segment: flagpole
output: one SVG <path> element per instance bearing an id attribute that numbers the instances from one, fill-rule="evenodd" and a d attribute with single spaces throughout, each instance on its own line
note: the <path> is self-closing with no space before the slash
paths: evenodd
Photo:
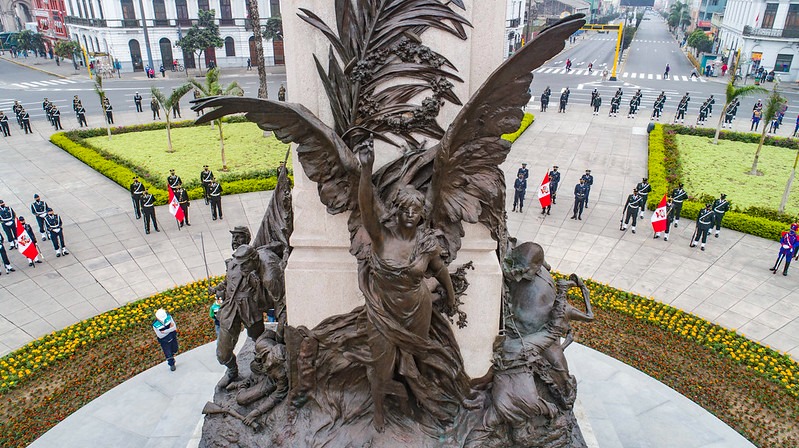
<path id="1" fill-rule="evenodd" d="M 177 227 L 180 232 L 182 230 L 180 225 L 180 221 L 176 218 L 175 217 Z"/>
<path id="2" fill-rule="evenodd" d="M 206 273 L 206 278 L 207 276 L 209 287 L 210 285 L 210 276 L 208 266 L 205 249 L 204 246 L 204 239 L 203 232 L 200 233 L 201 239 L 201 249 L 203 257 Z"/>

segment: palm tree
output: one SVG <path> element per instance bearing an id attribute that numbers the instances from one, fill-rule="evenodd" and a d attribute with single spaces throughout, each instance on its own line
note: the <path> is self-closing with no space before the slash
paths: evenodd
<path id="1" fill-rule="evenodd" d="M 95 83 L 94 88 L 100 99 L 101 106 L 103 113 L 103 118 L 106 122 L 107 134 L 110 141 L 111 139 L 111 133 L 110 124 L 107 118 L 106 103 L 106 96 L 103 87 L 103 80 L 102 76 L 95 76 L 94 79 Z"/>
<path id="2" fill-rule="evenodd" d="M 794 162 L 793 167 L 788 180 L 786 186 L 779 208 L 779 213 L 784 213 L 787 203 L 790 191 L 791 191 L 793 179 L 794 179 L 797 167 L 797 164 L 799 164 L 799 151 L 797 151 L 797 155 Z"/>
<path id="3" fill-rule="evenodd" d="M 684 31 L 686 27 L 691 24 L 690 9 L 688 3 L 678 2 L 671 6 L 668 18 L 668 22 L 671 28 L 675 28 L 680 27 Z"/>
<path id="4" fill-rule="evenodd" d="M 750 95 L 756 92 L 766 92 L 767 90 L 759 86 L 750 85 L 746 86 L 738 87 L 734 85 L 736 79 L 737 63 L 737 59 L 730 71 L 730 80 L 726 87 L 726 95 L 724 107 L 721 110 L 714 138 L 713 143 L 717 145 L 719 139 L 720 131 L 727 108 L 737 99 Z"/>
<path id="5" fill-rule="evenodd" d="M 167 152 L 174 152 L 172 145 L 171 134 L 171 126 L 170 113 L 174 105 L 176 105 L 185 94 L 192 90 L 193 87 L 191 83 L 187 83 L 174 89 L 171 94 L 167 97 L 161 90 L 154 86 L 151 87 L 152 96 L 155 98 L 158 103 L 160 108 L 165 112 L 166 125 L 168 144 Z"/>
<path id="6" fill-rule="evenodd" d="M 243 96 L 243 90 L 235 80 L 226 86 L 219 83 L 219 68 L 213 68 L 206 73 L 205 82 L 201 83 L 194 79 L 190 81 L 190 85 L 197 89 L 201 92 L 201 97 L 207 97 L 211 96 L 224 95 L 228 96 L 232 95 Z M 224 137 L 221 118 L 215 121 L 218 129 L 222 164 L 222 171 L 228 171 L 226 163 Z"/>
<path id="7" fill-rule="evenodd" d="M 250 62 L 256 66 L 259 78 L 259 83 L 258 98 L 268 99 L 267 82 L 264 58 L 263 43 L 263 39 L 258 6 L 258 0 L 247 0 L 247 9 L 253 32 L 253 38 L 256 50 L 255 61 Z"/>
<path id="8" fill-rule="evenodd" d="M 759 155 L 763 145 L 769 124 L 774 118 L 781 107 L 787 100 L 778 93 L 777 89 L 778 83 L 775 82 L 773 89 L 766 102 L 761 120 L 763 123 L 763 128 L 752 166 L 749 175 L 757 175 L 757 164 L 759 159 Z"/>

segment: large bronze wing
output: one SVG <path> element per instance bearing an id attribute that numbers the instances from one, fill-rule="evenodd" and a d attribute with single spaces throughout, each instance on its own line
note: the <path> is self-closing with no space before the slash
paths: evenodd
<path id="1" fill-rule="evenodd" d="M 532 71 L 563 50 L 566 39 L 585 24 L 584 16 L 580 14 L 568 17 L 541 32 L 538 36 L 495 70 L 460 111 L 437 146 L 430 149 L 436 151 L 427 197 L 430 205 L 430 225 L 444 232 L 449 260 L 454 259 L 464 232 L 462 222 L 475 223 L 480 222 L 490 230 L 495 238 L 504 230 L 505 186 L 504 175 L 499 166 L 507 157 L 511 144 L 500 136 L 518 130 L 523 116 L 523 108 L 532 97 L 528 92 L 533 78 Z"/>
<path id="2" fill-rule="evenodd" d="M 237 97 L 210 97 L 195 101 L 194 110 L 212 109 L 197 119 L 197 123 L 205 123 L 231 114 L 244 113 L 247 119 L 257 124 L 262 130 L 274 132 L 275 136 L 284 143 L 297 143 L 298 158 L 306 175 L 317 184 L 321 201 L 326 206 L 329 213 L 336 214 L 357 207 L 357 188 L 360 167 L 355 156 L 340 137 L 306 108 L 299 104 L 252 98 Z"/>

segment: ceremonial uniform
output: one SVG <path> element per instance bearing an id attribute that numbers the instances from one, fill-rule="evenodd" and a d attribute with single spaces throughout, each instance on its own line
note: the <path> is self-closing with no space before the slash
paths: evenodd
<path id="1" fill-rule="evenodd" d="M 21 130 L 23 127 L 21 120 L 21 115 L 23 108 L 21 104 L 17 101 L 15 101 L 15 103 L 12 108 L 12 109 L 16 116 L 19 127 L 20 127 Z"/>
<path id="2" fill-rule="evenodd" d="M 725 112 L 724 121 L 722 125 L 722 129 L 726 127 L 730 129 L 732 128 L 732 123 L 737 113 L 737 109 L 739 105 L 737 98 L 734 102 L 729 104 Z"/>
<path id="3" fill-rule="evenodd" d="M 157 319 L 153 322 L 152 326 L 166 359 L 168 365 L 171 371 L 175 371 L 175 356 L 178 352 L 179 348 L 176 328 L 176 324 L 172 316 L 164 311 L 163 309 L 159 309 L 156 313 Z"/>
<path id="4" fill-rule="evenodd" d="M 175 193 L 176 198 L 183 212 L 184 216 L 184 220 L 181 224 L 182 227 L 184 223 L 188 226 L 192 226 L 189 222 L 189 209 L 190 203 L 188 194 L 186 190 L 179 186 Z"/>
<path id="5" fill-rule="evenodd" d="M 648 195 L 651 191 L 651 186 L 648 182 L 648 178 L 643 178 L 642 182 L 638 183 L 636 187 L 637 190 L 642 199 L 642 204 L 640 210 L 639 218 L 644 218 L 644 211 L 647 205 Z"/>
<path id="6" fill-rule="evenodd" d="M 2 234 L 0 234 L 0 259 L 1 259 L 6 272 L 6 274 L 15 270 L 11 264 L 4 246 L 4 240 Z"/>
<path id="7" fill-rule="evenodd" d="M 655 120 L 659 121 L 665 104 L 666 98 L 665 94 L 662 92 L 655 101 L 653 107 L 653 111 L 650 120 Z"/>
<path id="8" fill-rule="evenodd" d="M 624 210 L 626 216 L 623 225 L 621 229 L 622 231 L 626 230 L 629 222 L 632 218 L 632 233 L 636 233 L 636 228 L 639 212 L 642 206 L 642 196 L 640 196 L 636 190 L 633 194 L 629 195 L 626 201 Z"/>
<path id="9" fill-rule="evenodd" d="M 700 211 L 697 218 L 695 236 L 689 247 L 696 247 L 696 242 L 701 240 L 701 250 L 705 251 L 705 246 L 708 234 L 712 226 L 714 213 L 709 203 L 708 206 Z"/>
<path id="10" fill-rule="evenodd" d="M 150 224 L 152 220 L 155 232 L 160 232 L 157 221 L 155 213 L 154 204 L 154 197 L 145 190 L 145 192 L 142 196 L 142 205 L 141 205 L 144 218 L 145 233 L 148 234 L 150 233 Z"/>
<path id="11" fill-rule="evenodd" d="M 684 123 L 684 119 L 688 108 L 688 104 L 689 98 L 686 96 L 684 96 L 679 103 L 677 109 L 677 113 L 674 122 L 680 121 L 680 123 Z"/>
<path id="12" fill-rule="evenodd" d="M 557 170 L 557 165 L 549 172 L 550 184 L 550 189 L 552 204 L 556 204 L 556 195 L 561 175 Z"/>
<path id="13" fill-rule="evenodd" d="M 143 112 L 142 105 L 142 97 L 137 91 L 133 97 L 137 112 Z"/>
<path id="14" fill-rule="evenodd" d="M 713 95 L 709 95 L 711 96 L 707 99 L 707 106 L 708 116 L 711 117 L 712 117 L 713 104 L 714 105 L 715 104 L 715 100 Z"/>
<path id="15" fill-rule="evenodd" d="M 628 118 L 635 118 L 642 98 L 642 94 L 640 90 L 638 90 L 631 100 L 629 104 L 630 108 L 629 107 Z"/>
<path id="16" fill-rule="evenodd" d="M 85 108 L 81 105 L 83 104 L 79 104 L 77 109 L 76 112 L 76 116 L 80 127 L 88 126 L 86 118 L 86 113 Z"/>
<path id="17" fill-rule="evenodd" d="M 35 233 L 30 225 L 25 221 L 24 217 L 19 216 L 18 221 L 22 226 L 22 230 L 37 248 L 38 248 L 37 244 L 38 242 L 36 238 Z M 28 257 L 28 265 L 33 266 L 34 262 L 38 263 L 42 263 L 39 253 L 32 259 Z"/>
<path id="18" fill-rule="evenodd" d="M 566 108 L 568 101 L 570 93 L 569 89 L 567 88 L 566 90 L 561 93 L 559 104 L 559 108 L 558 112 L 561 113 L 565 113 Z"/>
<path id="19" fill-rule="evenodd" d="M 524 204 L 526 190 L 527 188 L 527 182 L 523 175 L 520 173 L 515 181 L 514 186 L 514 196 L 513 207 L 512 211 L 515 212 L 518 205 L 519 212 L 522 213 Z"/>
<path id="20" fill-rule="evenodd" d="M 134 211 L 136 219 L 141 219 L 141 204 L 142 196 L 144 192 L 144 187 L 142 183 L 138 181 L 138 178 L 135 178 L 133 183 L 130 186 L 131 198 L 133 203 Z"/>
<path id="21" fill-rule="evenodd" d="M 585 191 L 584 206 L 587 210 L 589 199 L 590 193 L 593 182 L 593 177 L 590 170 L 586 170 L 585 174 L 580 177 L 584 181 Z"/>
<path id="22" fill-rule="evenodd" d="M 203 187 L 204 191 L 205 204 L 208 205 L 209 203 L 209 192 L 210 192 L 209 188 L 211 181 L 214 177 L 213 172 L 209 170 L 206 164 L 203 171 L 201 171 L 200 176 L 201 183 Z"/>
<path id="23" fill-rule="evenodd" d="M 548 106 L 549 100 L 549 95 L 545 92 L 541 94 L 540 101 L 540 111 L 542 112 L 546 112 Z"/>
<path id="24" fill-rule="evenodd" d="M 213 179 L 209 187 L 209 199 L 211 207 L 212 220 L 216 220 L 218 216 L 218 219 L 223 219 L 222 211 L 221 206 L 221 195 L 223 191 L 222 186 Z"/>
<path id="25" fill-rule="evenodd" d="M 45 222 L 45 218 L 47 214 L 49 207 L 46 202 L 40 200 L 39 194 L 34 196 L 34 202 L 30 206 L 31 213 L 35 216 L 39 229 L 39 231 L 43 240 L 47 240 Z"/>
<path id="26" fill-rule="evenodd" d="M 179 185 L 183 183 L 180 177 L 174 174 L 174 170 L 170 170 L 170 176 L 168 176 L 167 181 L 168 185 L 174 190 L 174 189 L 178 188 Z"/>
<path id="27" fill-rule="evenodd" d="M 51 110 L 52 123 L 56 130 L 63 130 L 63 128 L 61 124 L 61 115 L 60 110 L 56 107 L 54 106 Z"/>
<path id="28" fill-rule="evenodd" d="M 30 124 L 30 118 L 29 114 L 26 110 L 22 109 L 20 113 L 20 120 L 22 128 L 25 132 L 25 134 L 33 133 Z"/>
<path id="29" fill-rule="evenodd" d="M 114 124 L 113 113 L 113 108 L 109 101 L 106 101 L 105 106 L 106 115 L 107 123 L 112 124 Z"/>
<path id="30" fill-rule="evenodd" d="M 722 194 L 719 199 L 716 199 L 713 204 L 713 222 L 715 226 L 715 237 L 718 237 L 720 231 L 721 223 L 725 213 L 730 210 L 730 203 L 726 199 L 726 195 Z"/>
<path id="31" fill-rule="evenodd" d="M 681 211 L 684 201 L 687 200 L 688 196 L 687 192 L 683 188 L 682 183 L 677 188 L 672 191 L 672 196 L 674 204 L 674 226 L 678 227 L 679 220 L 681 215 Z"/>
<path id="32" fill-rule="evenodd" d="M 672 224 L 675 220 L 675 209 L 673 199 L 669 198 L 667 202 L 666 211 L 666 227 L 664 237 L 664 241 L 668 241 L 669 237 L 670 228 Z"/>
<path id="33" fill-rule="evenodd" d="M 529 178 L 529 169 L 526 168 L 527 163 L 522 163 L 522 167 L 517 171 L 517 178 L 520 173 L 522 175 L 525 181 Z"/>
<path id="34" fill-rule="evenodd" d="M 75 95 L 73 98 L 73 111 L 76 112 L 77 112 L 78 107 L 81 103 L 80 99 L 79 99 L 78 95 Z"/>
<path id="35" fill-rule="evenodd" d="M 69 254 L 65 246 L 64 238 L 63 225 L 62 219 L 50 209 L 45 218 L 46 227 L 49 232 L 50 238 L 56 253 L 56 257 Z"/>
<path id="36" fill-rule="evenodd" d="M 0 128 L 1 128 L 5 138 L 11 135 L 9 126 L 8 121 L 8 116 L 0 112 Z"/>
<path id="37" fill-rule="evenodd" d="M 7 206 L 0 200 L 0 223 L 2 226 L 9 243 L 9 247 L 12 249 L 16 247 L 17 228 L 16 227 L 16 213 L 12 208 Z"/>
<path id="38" fill-rule="evenodd" d="M 579 183 L 575 185 L 574 194 L 574 198 L 573 215 L 570 219 L 576 219 L 581 220 L 581 215 L 583 211 L 586 194 L 586 187 L 584 183 L 583 178 Z"/>
<path id="39" fill-rule="evenodd" d="M 799 245 L 799 238 L 797 238 L 796 229 L 796 224 L 793 224 L 790 231 L 782 231 L 780 239 L 780 247 L 777 259 L 773 268 L 769 269 L 776 274 L 780 263 L 785 260 L 785 264 L 783 270 L 783 276 L 787 276 L 787 271 L 794 255 L 794 252 Z"/>
<path id="40" fill-rule="evenodd" d="M 612 99 L 611 102 L 611 107 L 609 115 L 610 116 L 616 117 L 618 114 L 618 112 L 622 98 L 621 90 L 620 89 Z"/>
<path id="41" fill-rule="evenodd" d="M 600 95 L 598 93 L 592 100 L 593 111 L 593 115 L 597 115 L 599 114 L 599 110 L 602 103 L 602 99 Z"/>

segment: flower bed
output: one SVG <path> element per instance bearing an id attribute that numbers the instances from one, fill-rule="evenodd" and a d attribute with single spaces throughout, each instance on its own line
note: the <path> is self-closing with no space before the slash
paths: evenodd
<path id="1" fill-rule="evenodd" d="M 649 136 L 649 179 L 652 186 L 652 194 L 649 195 L 648 208 L 654 210 L 663 195 L 669 193 L 676 187 L 683 174 L 676 134 L 703 136 L 711 139 L 715 130 L 656 124 Z M 724 215 L 723 227 L 777 241 L 781 232 L 787 229 L 787 225 L 795 221 L 795 217 L 787 214 L 781 214 L 769 208 L 752 206 L 745 208 L 736 207 L 732 197 L 734 209 Z M 705 203 L 713 199 L 708 195 L 691 196 L 683 205 L 682 216 L 694 220 Z M 753 134 L 723 131 L 719 136 L 723 139 L 742 142 L 750 142 Z M 765 143 L 783 148 L 794 149 L 797 143 L 793 140 L 776 137 L 768 137 Z M 726 192 L 729 196 L 732 192 Z"/>
<path id="2" fill-rule="evenodd" d="M 592 281 L 587 282 L 598 319 L 590 324 L 574 324 L 578 341 L 632 365 L 672 387 L 706 408 L 760 446 L 797 446 L 799 435 L 795 423 L 799 418 L 799 366 L 787 356 L 748 340 L 742 336 L 667 305 Z M 150 327 L 154 310 L 163 306 L 173 314 L 180 327 L 181 350 L 186 351 L 215 339 L 207 308 L 212 299 L 207 293 L 208 279 L 167 291 L 102 314 L 41 338 L 0 359 L 0 375 L 5 383 L 0 390 L 0 447 L 24 447 L 60 421 L 93 399 L 129 378 L 165 360 Z M 573 301 L 582 302 L 575 294 Z"/>
<path id="3" fill-rule="evenodd" d="M 112 128 L 112 136 L 144 132 L 141 143 L 146 148 L 137 150 L 134 144 L 128 144 L 122 156 L 116 151 L 101 147 L 107 132 L 104 128 L 89 129 L 55 133 L 50 138 L 51 142 L 124 188 L 128 189 L 134 175 L 138 177 L 155 197 L 157 204 L 166 204 L 168 195 L 166 185 L 167 170 L 174 167 L 182 177 L 190 199 L 203 198 L 203 190 L 199 182 L 199 168 L 190 166 L 182 160 L 206 160 L 208 153 L 218 154 L 219 149 L 215 134 L 202 140 L 211 142 L 209 149 L 197 149 L 189 138 L 186 150 L 168 154 L 160 149 L 147 149 L 147 141 L 143 140 L 155 131 L 165 129 L 165 123 L 155 123 Z M 255 169 L 242 169 L 228 173 L 220 172 L 218 168 L 212 168 L 226 195 L 275 189 L 277 179 L 277 160 L 283 160 L 286 146 L 271 137 L 264 143 L 271 155 L 271 168 Z M 204 126 L 195 126 L 191 120 L 172 123 L 173 137 L 179 142 L 180 134 L 187 132 L 188 128 L 195 127 L 197 132 L 210 132 Z M 226 131 L 227 152 L 230 159 L 235 159 L 236 148 L 244 144 L 240 141 L 234 144 L 229 143 L 229 138 L 235 138 L 234 128 L 227 126 Z M 231 117 L 225 121 L 238 126 L 252 126 L 254 138 L 261 138 L 261 131 L 241 117 Z M 153 156 L 150 151 L 157 151 L 160 156 L 177 160 L 166 164 L 147 163 Z M 244 154 L 243 160 L 253 159 L 251 155 Z M 133 152 L 139 154 L 140 160 L 135 158 Z M 156 137 L 166 139 L 165 134 Z M 95 145 L 90 142 L 97 138 Z M 187 150 L 196 155 L 186 154 Z M 205 151 L 204 155 L 197 152 Z M 251 140 L 247 145 L 252 146 Z"/>
<path id="4" fill-rule="evenodd" d="M 521 135 L 533 122 L 535 118 L 532 113 L 525 112 L 519 128 L 516 132 L 510 134 L 506 134 L 502 135 L 502 138 L 512 143 L 516 141 Z"/>

